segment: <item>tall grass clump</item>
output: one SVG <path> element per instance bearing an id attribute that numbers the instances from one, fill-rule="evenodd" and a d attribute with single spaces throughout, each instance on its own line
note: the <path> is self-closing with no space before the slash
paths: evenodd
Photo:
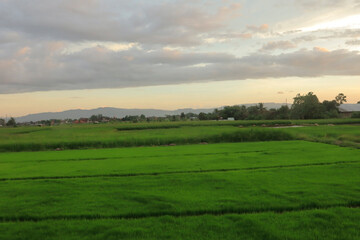
<path id="1" fill-rule="evenodd" d="M 249 128 L 251 129 L 246 129 L 246 131 L 240 131 L 232 133 L 223 133 L 219 135 L 212 137 L 210 137 L 209 141 L 212 142 L 244 142 L 265 141 L 276 141 L 293 140 L 295 139 L 293 135 L 287 132 L 270 129 L 257 129 Z"/>
<path id="2" fill-rule="evenodd" d="M 360 119 L 314 119 L 312 120 L 248 120 L 226 121 L 218 121 L 214 120 L 202 121 L 192 121 L 170 122 L 146 123 L 126 123 L 118 124 L 114 127 L 120 131 L 140 130 L 151 129 L 165 129 L 185 127 L 212 126 L 241 126 L 245 127 L 254 126 L 269 126 L 267 127 L 276 126 L 304 125 L 310 125 L 317 124 L 321 125 L 334 124 L 338 125 L 345 124 L 360 124 Z"/>
<path id="3" fill-rule="evenodd" d="M 210 143 L 233 142 L 273 141 L 290 140 L 295 139 L 292 134 L 287 132 L 276 129 L 262 128 L 243 128 L 232 132 L 211 133 L 188 136 L 189 135 L 179 135 L 173 134 L 169 135 L 149 137 L 131 136 L 124 138 L 115 139 L 89 140 L 83 139 L 70 141 L 48 142 L 42 142 L 32 143 L 28 142 L 18 143 L 0 144 L 0 152 L 38 151 L 49 150 L 77 149 L 96 148 L 134 147 L 139 146 L 156 146 L 174 144 L 194 144 L 206 142 Z"/>

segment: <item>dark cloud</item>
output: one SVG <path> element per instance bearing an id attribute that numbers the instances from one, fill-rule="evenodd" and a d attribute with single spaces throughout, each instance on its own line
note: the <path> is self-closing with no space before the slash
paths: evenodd
<path id="1" fill-rule="evenodd" d="M 236 1 L 186 0 L 133 1 L 117 0 L 32 0 L 0 0 L 0 93 L 9 93 L 56 90 L 112 88 L 189 83 L 195 82 L 290 77 L 309 77 L 329 75 L 360 75 L 358 65 L 360 53 L 341 50 L 329 52 L 325 49 L 317 48 L 310 50 L 294 50 L 300 42 L 344 37 L 357 39 L 360 35 L 358 29 L 320 31 L 315 33 L 302 33 L 295 30 L 274 36 L 267 24 L 260 25 L 238 20 L 241 7 Z M 250 41 L 235 42 L 235 40 L 257 38 L 263 43 L 270 37 L 273 41 L 264 44 L 260 51 L 248 57 L 243 49 L 248 48 L 247 53 L 260 46 Z M 305 8 L 313 3 L 318 7 L 324 7 L 339 3 L 332 1 L 304 1 L 297 2 Z M 135 43 L 117 52 L 109 45 Z M 294 52 L 272 56 L 271 51 L 290 49 Z M 227 41 L 234 40 L 231 45 L 211 45 L 206 43 Z M 346 44 L 354 44 L 355 40 L 349 40 Z M 292 39 L 281 38 L 288 34 Z M 236 57 L 238 53 L 245 57 Z"/>
<path id="2" fill-rule="evenodd" d="M 53 50 L 51 54 L 44 56 L 33 49 L 19 49 L 18 54 L 9 60 L 0 59 L 0 82 L 1 86 L 0 93 L 28 92 L 35 91 L 104 88 L 115 88 L 174 84 L 207 81 L 238 80 L 247 79 L 293 77 L 315 77 L 329 75 L 360 75 L 358 64 L 360 57 L 359 52 L 343 50 L 328 52 L 318 47 L 311 50 L 302 50 L 291 53 L 276 55 L 257 54 L 245 57 L 239 58 L 229 54 L 213 53 L 188 53 L 172 50 L 159 50 L 150 52 L 133 48 L 126 51 L 115 52 L 103 47 L 88 48 L 76 53 L 65 55 L 59 53 L 60 46 L 46 46 Z"/>
<path id="3" fill-rule="evenodd" d="M 203 42 L 199 35 L 216 30 L 225 26 L 228 20 L 235 18 L 239 15 L 240 5 L 235 3 L 214 7 L 205 8 L 200 4 L 193 1 L 159 1 L 151 4 L 144 2 L 118 0 L 120 1 L 74 0 L 53 0 L 49 1 L 37 0 L 30 1 L 22 0 L 0 1 L 0 29 L 5 28 L 24 33 L 34 38 L 73 41 L 104 41 L 149 43 L 153 44 L 194 45 Z"/>

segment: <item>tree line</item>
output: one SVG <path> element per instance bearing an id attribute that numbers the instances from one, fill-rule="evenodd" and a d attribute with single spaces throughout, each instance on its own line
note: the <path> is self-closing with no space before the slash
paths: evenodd
<path id="1" fill-rule="evenodd" d="M 312 92 L 304 95 L 298 94 L 294 97 L 294 101 L 291 107 L 284 105 L 277 109 L 274 108 L 268 109 L 261 103 L 254 106 L 247 107 L 243 105 L 227 106 L 220 110 L 216 109 L 211 113 L 200 113 L 198 117 L 201 120 L 216 120 L 234 118 L 234 120 L 264 120 L 287 119 L 310 119 L 333 118 L 339 117 L 339 112 L 338 107 L 343 103 L 347 102 L 346 97 L 343 93 L 337 95 L 334 100 L 325 100 L 321 103 L 317 96 Z"/>
<path id="2" fill-rule="evenodd" d="M 304 95 L 298 94 L 293 98 L 293 101 L 291 107 L 284 105 L 277 109 L 273 108 L 267 109 L 262 102 L 254 106 L 247 107 L 243 105 L 226 106 L 221 109 L 215 109 L 213 112 L 207 113 L 202 112 L 198 114 L 192 113 L 182 113 L 179 115 L 168 115 L 164 117 L 146 117 L 143 113 L 142 115 L 126 116 L 122 118 L 112 118 L 101 115 L 102 114 L 89 116 L 89 120 L 93 123 L 110 122 L 122 121 L 123 122 L 153 122 L 174 121 L 197 120 L 225 120 L 231 118 L 235 120 L 265 120 L 288 119 L 311 119 L 334 118 L 339 118 L 339 111 L 338 107 L 343 103 L 347 102 L 346 97 L 343 93 L 339 93 L 333 100 L 325 100 L 321 103 L 318 98 L 312 91 Z M 0 119 L 0 126 L 15 126 L 17 125 L 14 118 L 10 118 L 7 122 L 3 119 Z M 52 119 L 54 120 L 46 120 L 40 121 L 38 122 L 45 125 L 60 124 L 60 120 Z M 354 113 L 352 117 L 360 118 L 360 112 L 358 113 Z M 72 123 L 71 119 L 67 122 Z"/>

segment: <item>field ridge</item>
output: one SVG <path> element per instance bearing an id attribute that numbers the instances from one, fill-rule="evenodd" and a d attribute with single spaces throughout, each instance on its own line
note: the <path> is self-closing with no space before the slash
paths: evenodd
<path id="1" fill-rule="evenodd" d="M 351 202 L 323 205 L 319 205 L 315 203 L 306 204 L 302 204 L 298 206 L 288 207 L 276 207 L 252 209 L 240 208 L 209 209 L 201 210 L 191 210 L 179 212 L 169 211 L 158 212 L 142 213 L 133 213 L 114 215 L 87 214 L 77 215 L 64 215 L 42 216 L 30 216 L 26 215 L 22 216 L 0 216 L 0 223 L 11 222 L 35 222 L 51 220 L 89 220 L 112 219 L 127 219 L 125 220 L 159 217 L 169 216 L 176 217 L 188 217 L 208 215 L 218 216 L 222 215 L 231 214 L 236 214 L 240 215 L 249 214 L 256 214 L 267 213 L 271 212 L 280 214 L 284 213 L 293 212 L 297 212 L 313 210 L 325 210 L 333 208 L 341 207 L 350 208 L 360 208 L 360 201 L 349 201 Z"/>

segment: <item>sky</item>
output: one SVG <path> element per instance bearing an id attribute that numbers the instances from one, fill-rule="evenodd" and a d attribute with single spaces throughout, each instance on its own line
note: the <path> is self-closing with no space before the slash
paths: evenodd
<path id="1" fill-rule="evenodd" d="M 182 108 L 207 108 L 239 104 L 265 102 L 291 103 L 294 96 L 313 91 L 321 100 L 332 100 L 340 91 L 346 95 L 349 103 L 360 102 L 360 0 L 242 0 L 238 1 L 226 0 L 134 0 L 130 1 L 120 0 L 0 0 L 0 116 L 21 116 L 32 113 L 61 111 L 71 109 L 89 109 L 101 107 L 175 109 Z"/>

